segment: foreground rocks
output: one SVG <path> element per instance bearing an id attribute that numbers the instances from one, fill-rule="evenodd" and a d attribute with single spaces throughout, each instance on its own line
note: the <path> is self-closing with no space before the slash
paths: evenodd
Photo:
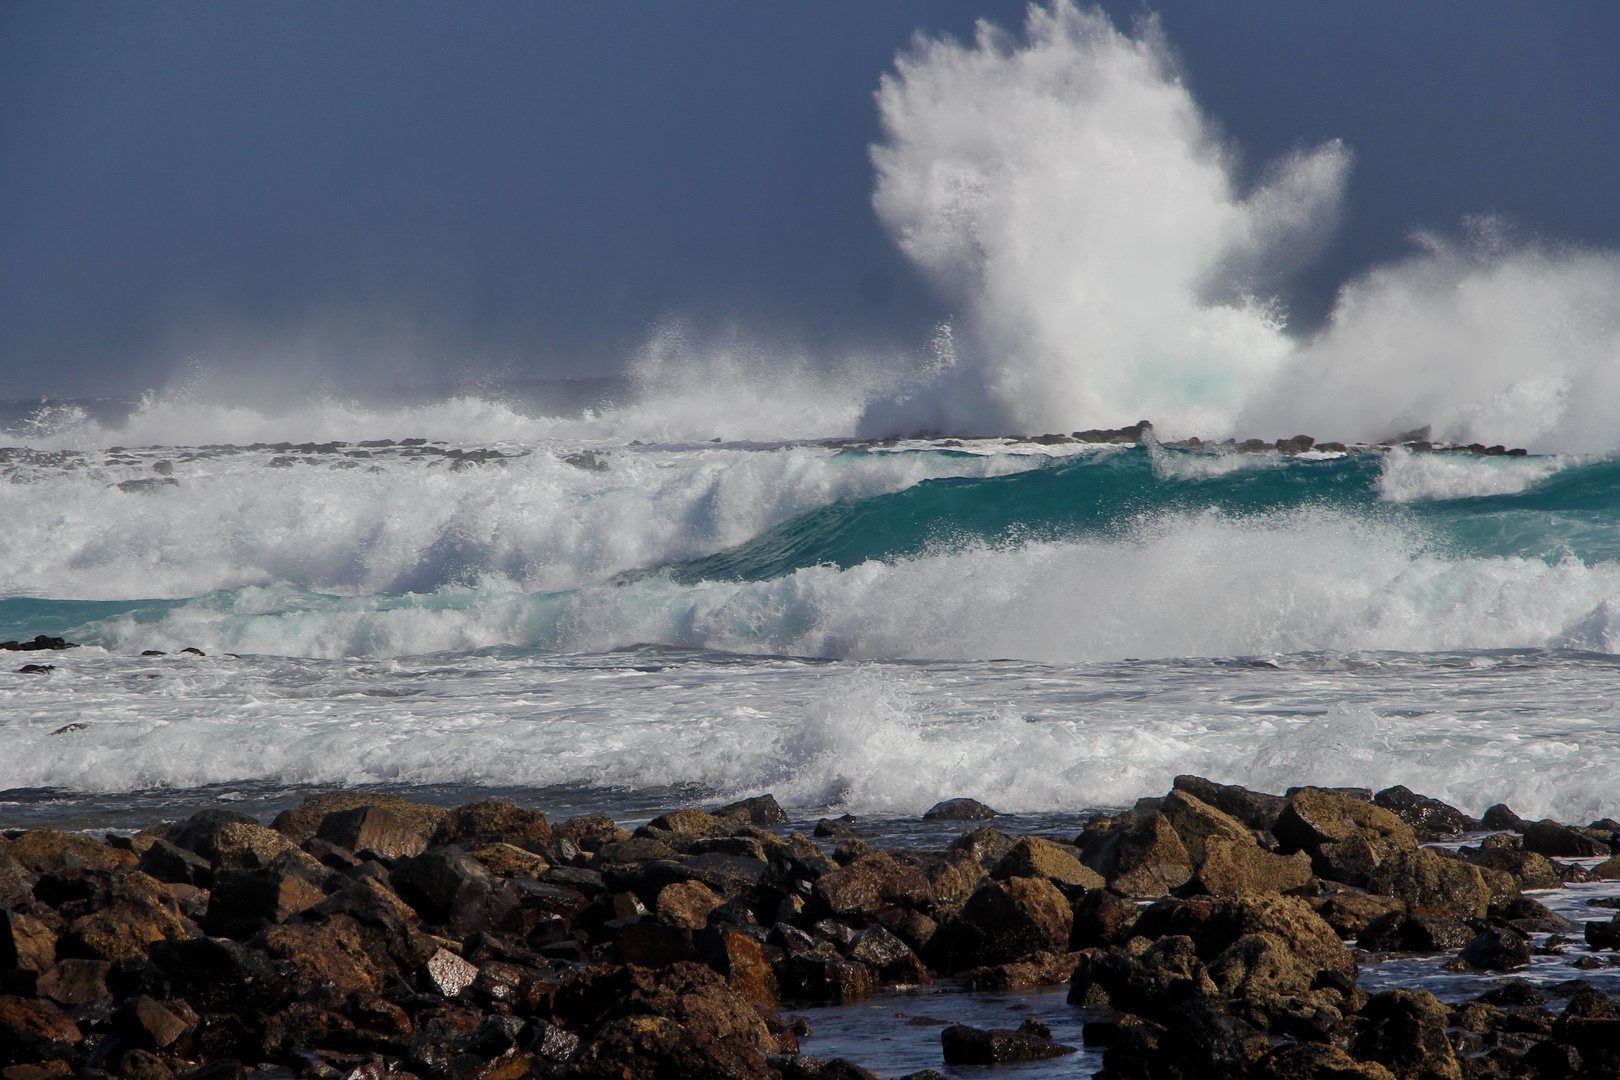
<path id="1" fill-rule="evenodd" d="M 776 831 L 788 819 L 769 795 L 712 810 L 679 808 L 632 832 L 599 815 L 551 822 L 541 812 L 494 800 L 448 810 L 354 791 L 316 797 L 264 824 L 215 808 L 108 843 L 46 829 L 5 834 L 0 866 L 0 1079 L 18 1080 L 77 1074 L 148 1080 L 240 1080 L 244 1071 L 327 1080 L 452 1080 L 866 1077 L 858 1065 L 800 1053 L 807 1026 L 782 1012 L 783 1001 L 845 1002 L 950 976 L 981 990 L 1066 984 L 1109 1078 L 1412 1078 L 1620 1076 L 1620 1003 L 1577 985 L 1559 1013 L 1529 984 L 1508 982 L 1458 1007 L 1407 989 L 1368 996 L 1357 984 L 1359 949 L 1448 953 L 1452 969 L 1512 973 L 1529 964 L 1536 934 L 1583 935 L 1593 961 L 1620 948 L 1619 915 L 1571 925 L 1522 893 L 1589 873 L 1561 858 L 1609 856 L 1618 837 L 1606 827 L 1523 821 L 1500 806 L 1487 816 L 1505 831 L 1457 852 L 1421 844 L 1477 831 L 1480 821 L 1401 787 L 1380 792 L 1302 788 L 1277 796 L 1180 776 L 1171 791 L 1068 837 L 1012 836 L 981 823 L 938 852 L 872 848 L 847 821 L 824 822 L 832 854 L 803 834 Z M 965 1067 L 1073 1054 L 1031 1020 L 1015 1031 L 950 1025 L 941 1032 L 940 1062 Z M 994 820 L 990 809 L 953 799 L 933 819 Z"/>

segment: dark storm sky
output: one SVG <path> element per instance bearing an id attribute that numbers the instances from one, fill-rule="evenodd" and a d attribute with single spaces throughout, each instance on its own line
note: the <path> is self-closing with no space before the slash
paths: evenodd
<path id="1" fill-rule="evenodd" d="M 491 370 L 515 377 L 610 373 L 661 318 L 677 314 L 707 325 L 731 320 L 829 352 L 854 342 L 915 342 L 942 312 L 883 236 L 871 210 L 867 145 L 878 135 L 872 90 L 915 29 L 967 35 L 978 16 L 1020 26 L 1024 5 L 1000 0 L 818 0 L 814 3 L 297 3 L 77 3 L 6 0 L 0 13 L 0 397 L 139 392 L 194 364 L 286 369 L 289 379 L 413 380 Z M 1413 227 L 1453 230 L 1464 213 L 1500 212 L 1527 234 L 1620 248 L 1620 4 L 1446 0 L 1321 5 L 1271 0 L 1167 0 L 1155 6 L 1201 103 L 1254 163 L 1298 145 L 1342 136 L 1357 153 L 1345 226 L 1333 248 L 1288 297 L 1301 322 L 1319 316 L 1344 276 L 1401 253 Z M 1121 1 L 1105 6 L 1125 19 L 1144 9 Z"/>

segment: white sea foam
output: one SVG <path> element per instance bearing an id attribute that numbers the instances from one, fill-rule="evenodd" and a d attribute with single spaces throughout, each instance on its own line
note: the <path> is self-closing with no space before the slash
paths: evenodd
<path id="1" fill-rule="evenodd" d="M 1411 453 L 1397 447 L 1384 455 L 1378 486 L 1382 499 L 1398 503 L 1516 494 L 1526 490 L 1560 471 L 1583 463 L 1583 458 L 1569 456 L 1495 457 L 1455 454 Z"/>
<path id="2" fill-rule="evenodd" d="M 1611 779 L 1620 762 L 1620 738 L 1607 723 L 1609 668 L 1509 663 L 1499 673 L 1458 665 L 1380 663 L 1288 669 L 1167 665 L 1054 666 L 1033 664 L 816 665 L 774 659 L 746 665 L 657 654 L 636 661 L 579 658 L 552 662 L 472 656 L 378 663 L 109 657 L 90 650 L 58 658 L 58 672 L 16 687 L 17 707 L 0 716 L 0 737 L 15 751 L 0 761 L 0 786 L 102 791 L 233 782 L 572 785 L 639 790 L 689 784 L 724 795 L 772 791 L 790 808 L 838 807 L 858 813 L 916 814 L 944 796 L 971 795 L 1005 811 L 1062 811 L 1123 804 L 1167 790 L 1175 774 L 1190 772 L 1267 791 L 1298 783 L 1408 786 L 1477 812 L 1504 800 L 1524 814 L 1583 821 L 1620 810 Z M 70 721 L 85 727 L 52 735 Z"/>
<path id="3" fill-rule="evenodd" d="M 769 452 L 706 447 L 655 449 L 575 442 L 496 446 L 513 458 L 461 468 L 444 455 L 410 457 L 376 451 L 369 457 L 265 451 L 194 457 L 174 450 L 42 465 L 15 465 L 13 483 L 5 485 L 8 542 L 0 552 L 0 593 L 85 599 L 197 596 L 218 589 L 285 584 L 342 593 L 423 592 L 492 578 L 529 592 L 569 589 L 625 571 L 703 556 L 742 543 L 775 524 L 842 499 L 862 500 L 934 477 L 999 475 L 1038 466 L 1046 457 L 1027 453 L 925 453 L 845 454 L 823 446 L 788 447 Z M 594 447 L 600 471 L 566 462 L 584 446 Z M 131 493 L 115 485 L 132 480 L 162 485 Z M 170 474 L 152 472 L 160 461 Z"/>
<path id="4" fill-rule="evenodd" d="M 445 589 L 419 597 L 324 597 L 285 589 L 228 594 L 182 604 L 156 624 L 127 617 L 100 625 L 99 639 L 120 650 L 181 647 L 308 656 L 398 655 L 509 644 L 566 652 L 605 651 L 646 643 L 744 653 L 840 658 L 989 659 L 1007 657 L 1060 662 L 1099 661 L 1128 657 L 1225 656 L 1327 650 L 1435 650 L 1560 647 L 1615 651 L 1620 645 L 1606 612 L 1620 608 L 1620 565 L 1525 558 L 1449 558 L 1432 552 L 1421 533 L 1328 511 L 1306 510 L 1241 519 L 1210 513 L 1157 516 L 1122 536 L 958 549 L 892 563 L 868 562 L 845 570 L 817 565 L 771 581 L 676 583 L 662 576 L 538 595 L 495 585 Z"/>
<path id="5" fill-rule="evenodd" d="M 1502 442 L 1544 450 L 1602 452 L 1620 445 L 1611 419 L 1620 406 L 1620 254 L 1514 241 L 1489 217 L 1472 220 L 1466 241 L 1422 234 L 1418 253 L 1345 284 L 1326 329 L 1311 338 L 1291 335 L 1265 291 L 1321 247 L 1337 218 L 1351 153 L 1336 141 L 1274 163 L 1249 187 L 1180 79 L 1152 20 L 1135 37 L 1119 32 L 1101 13 L 1056 0 L 1047 8 L 1032 6 L 1022 39 L 982 22 L 972 43 L 923 38 L 900 59 L 877 93 L 885 138 L 871 150 L 878 177 L 873 203 L 898 244 L 962 311 L 959 367 L 873 403 L 864 421 L 865 430 L 1056 430 L 1125 424 L 1146 416 L 1172 436 L 1307 430 L 1321 438 L 1374 439 L 1430 422 L 1438 439 Z"/>

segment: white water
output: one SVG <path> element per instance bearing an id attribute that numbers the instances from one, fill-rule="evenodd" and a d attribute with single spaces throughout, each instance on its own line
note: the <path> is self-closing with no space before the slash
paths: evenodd
<path id="1" fill-rule="evenodd" d="M 923 38 L 900 59 L 877 93 L 885 138 L 871 150 L 878 178 L 873 205 L 899 245 L 963 312 L 962 369 L 874 402 L 863 421 L 864 430 L 1049 431 L 1128 424 L 1146 416 L 1170 435 L 1276 435 L 1304 430 L 1320 438 L 1373 439 L 1430 422 L 1438 439 L 1510 443 L 1540 450 L 1603 452 L 1620 445 L 1612 418 L 1620 407 L 1620 255 L 1509 241 L 1499 223 L 1478 218 L 1464 242 L 1422 235 L 1415 255 L 1346 283 L 1326 329 L 1312 338 L 1292 334 L 1266 290 L 1322 247 L 1337 222 L 1351 151 L 1335 141 L 1269 164 L 1254 184 L 1195 103 L 1151 20 L 1135 37 L 1116 30 L 1105 15 L 1056 0 L 1050 8 L 1031 7 L 1022 38 L 982 22 L 972 43 Z"/>

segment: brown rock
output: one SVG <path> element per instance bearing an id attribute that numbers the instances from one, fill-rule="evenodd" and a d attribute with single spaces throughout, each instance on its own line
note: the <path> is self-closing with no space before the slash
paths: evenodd
<path id="1" fill-rule="evenodd" d="M 114 848 L 88 837 L 47 828 L 41 828 L 28 831 L 13 839 L 1 841 L 11 856 L 28 871 L 34 873 L 49 873 L 80 869 L 108 871 L 135 865 L 134 853 Z"/>
<path id="2" fill-rule="evenodd" d="M 706 963 L 724 977 L 729 988 L 756 1005 L 773 1010 L 780 1005 L 780 988 L 770 960 L 760 943 L 748 935 L 732 930 L 722 929 L 705 936 L 704 947 Z"/>
<path id="3" fill-rule="evenodd" d="M 0 994 L 0 1064 L 8 1065 L 67 1057 L 82 1036 L 78 1026 L 47 1001 Z"/>
<path id="4" fill-rule="evenodd" d="M 319 986 L 330 984 L 343 993 L 359 991 L 376 992 L 383 989 L 386 972 L 367 951 L 363 943 L 360 925 L 351 916 L 337 915 L 321 923 L 273 925 L 265 929 L 256 942 L 272 957 L 290 962 L 297 974 L 296 983 L 301 993 L 309 993 Z"/>
<path id="5" fill-rule="evenodd" d="M 163 1060 L 147 1050 L 137 1049 L 124 1053 L 119 1060 L 119 1073 L 126 1080 L 174 1080 L 174 1074 Z"/>
<path id="6" fill-rule="evenodd" d="M 389 860 L 417 855 L 427 847 L 427 839 L 424 834 L 412 828 L 381 807 L 367 806 L 329 813 L 322 820 L 316 834 L 318 838 L 366 857 L 378 857 Z"/>
<path id="7" fill-rule="evenodd" d="M 1171 825 L 1184 847 L 1191 864 L 1196 868 L 1202 865 L 1206 857 L 1206 844 L 1211 838 L 1232 843 L 1256 845 L 1247 827 L 1236 819 L 1184 790 L 1174 788 L 1162 802 L 1159 811 Z"/>
<path id="8" fill-rule="evenodd" d="M 1190 856 L 1170 822 L 1161 813 L 1151 812 L 1140 815 L 1119 835 L 1112 873 L 1105 873 L 1111 889 L 1128 896 L 1159 896 L 1189 881 L 1193 875 Z"/>
<path id="9" fill-rule="evenodd" d="M 983 825 L 963 834 L 951 843 L 948 850 L 964 852 L 979 862 L 997 862 L 1011 851 L 1017 842 L 1014 838 L 991 826 Z"/>
<path id="10" fill-rule="evenodd" d="M 1102 889 L 1107 884 L 1099 874 L 1084 865 L 1070 852 L 1040 837 L 1022 837 L 998 864 L 993 876 L 999 878 L 1022 877 L 1044 877 L 1093 889 Z"/>
<path id="11" fill-rule="evenodd" d="M 1461 1080 L 1462 1072 L 1445 1029 L 1449 1018 L 1447 1008 L 1425 991 L 1392 990 L 1374 995 L 1362 1010 L 1362 1021 L 1349 1049 L 1355 1057 L 1383 1064 L 1401 1080 Z"/>
<path id="12" fill-rule="evenodd" d="M 82 1005 L 108 994 L 107 976 L 112 964 L 106 961 L 77 959 L 67 959 L 58 963 L 41 975 L 38 981 L 38 994 L 64 1006 Z"/>
<path id="13" fill-rule="evenodd" d="M 1381 863 L 1367 884 L 1368 892 L 1400 898 L 1413 912 L 1449 914 L 1459 918 L 1485 917 L 1492 894 L 1477 867 L 1458 859 L 1447 858 L 1428 848 L 1394 852 Z"/>
<path id="14" fill-rule="evenodd" d="M 492 843 L 475 848 L 470 854 L 493 873 L 505 877 L 517 877 L 536 878 L 550 868 L 550 864 L 542 857 L 526 850 L 507 843 Z"/>
<path id="15" fill-rule="evenodd" d="M 218 871 L 202 926 L 212 936 L 248 939 L 265 927 L 282 922 L 294 914 L 312 907 L 326 898 L 321 889 L 299 876 L 273 869 L 241 869 Z"/>
<path id="16" fill-rule="evenodd" d="M 732 823 L 696 808 L 686 808 L 663 815 L 650 822 L 646 828 L 650 832 L 669 832 L 685 836 L 702 837 L 716 837 L 729 835 L 734 827 Z"/>
<path id="17" fill-rule="evenodd" d="M 185 1034 L 191 1025 L 182 1017 L 158 1001 L 146 995 L 138 995 L 125 1002 L 114 1019 L 114 1026 L 123 1045 L 149 1051 L 169 1046 Z"/>
<path id="18" fill-rule="evenodd" d="M 1232 896 L 1274 894 L 1303 886 L 1312 877 L 1312 861 L 1305 852 L 1297 852 L 1291 856 L 1284 856 L 1265 851 L 1248 838 L 1232 839 L 1211 836 L 1205 841 L 1203 858 L 1194 880 L 1204 892 L 1216 896 Z"/>
<path id="19" fill-rule="evenodd" d="M 1214 957 L 1240 938 L 1253 934 L 1269 934 L 1285 942 L 1292 954 L 1315 969 L 1333 971 L 1352 979 L 1358 970 L 1354 957 L 1331 927 L 1301 898 L 1288 896 L 1265 896 L 1188 902 L 1187 910 L 1189 930 L 1201 956 Z"/>
<path id="20" fill-rule="evenodd" d="M 742 800 L 721 807 L 713 812 L 716 818 L 739 820 L 763 828 L 768 828 L 789 823 L 789 818 L 779 805 L 771 793 L 756 797 Z"/>
<path id="21" fill-rule="evenodd" d="M 1184 792 L 1232 817 L 1248 828 L 1260 832 L 1270 832 L 1287 800 L 1280 796 L 1255 792 L 1239 786 L 1218 784 L 1203 778 L 1189 775 L 1180 775 L 1173 780 L 1173 789 Z"/>
<path id="22" fill-rule="evenodd" d="M 1136 905 L 1106 890 L 1090 890 L 1074 906 L 1074 921 L 1070 948 L 1077 949 L 1122 944 L 1128 940 L 1139 915 L 1139 910 Z"/>
<path id="23" fill-rule="evenodd" d="M 631 832 L 618 825 L 604 813 L 570 818 L 554 826 L 554 835 L 569 840 L 584 852 L 594 852 L 604 845 L 623 842 L 631 838 Z"/>
<path id="24" fill-rule="evenodd" d="M 1377 866 L 1394 853 L 1416 851 L 1417 841 L 1411 827 L 1389 810 L 1328 789 L 1304 788 L 1292 793 L 1272 829 L 1286 851 L 1304 850 L 1310 853 L 1317 876 L 1364 887 Z"/>
<path id="25" fill-rule="evenodd" d="M 1616 855 L 1588 869 L 1588 880 L 1620 880 L 1620 855 Z"/>
<path id="26" fill-rule="evenodd" d="M 1221 993 L 1236 997 L 1287 996 L 1301 993 L 1310 989 L 1317 970 L 1294 953 L 1290 943 L 1273 934 L 1264 932 L 1244 935 L 1224 950 L 1208 964 L 1209 976 Z"/>
<path id="27" fill-rule="evenodd" d="M 962 973 L 966 987 L 975 990 L 1018 990 L 1062 984 L 1069 981 L 1080 961 L 1079 954 L 1036 953 L 1022 961 L 999 965 L 975 968 Z"/>
<path id="28" fill-rule="evenodd" d="M 983 1030 L 964 1025 L 951 1025 L 941 1032 L 944 1061 L 950 1065 L 989 1065 L 1001 1063 L 1043 1060 L 1075 1053 L 1078 1048 L 1055 1043 L 1048 1039 L 1017 1031 L 998 1029 Z"/>
<path id="29" fill-rule="evenodd" d="M 430 835 L 449 812 L 443 807 L 412 802 L 395 795 L 354 791 L 336 791 L 313 796 L 298 807 L 282 811 L 270 826 L 297 843 L 314 836 L 326 814 L 368 806 L 378 806 L 415 831 Z"/>
<path id="30" fill-rule="evenodd" d="M 56 936 L 45 923 L 31 916 L 11 911 L 0 911 L 0 971 L 20 968 L 43 973 L 56 962 Z"/>
<path id="31" fill-rule="evenodd" d="M 1086 952 L 1072 977 L 1068 1000 L 1083 1007 L 1111 1007 L 1150 1019 L 1164 1018 L 1175 1007 L 1198 995 L 1213 997 L 1218 992 L 1189 937 L 1169 934 L 1137 952 L 1124 946 Z"/>
<path id="32" fill-rule="evenodd" d="M 886 907 L 927 895 L 929 891 L 928 877 L 922 870 L 902 863 L 887 851 L 877 851 L 818 878 L 814 885 L 814 894 L 835 916 L 869 919 Z"/>
<path id="33" fill-rule="evenodd" d="M 936 804 L 922 815 L 925 820 L 949 820 L 982 821 L 991 820 L 998 815 L 992 808 L 974 799 L 962 797 L 945 800 Z"/>
<path id="34" fill-rule="evenodd" d="M 552 839 L 553 833 L 542 811 L 521 808 L 510 802 L 501 800 L 487 800 L 455 808 L 442 820 L 433 834 L 431 844 L 437 846 L 450 844 L 479 845 L 496 842 L 506 842 L 520 845 L 525 841 L 543 842 Z"/>
<path id="35" fill-rule="evenodd" d="M 92 908 L 87 914 L 72 918 L 58 939 L 58 956 L 111 961 L 131 959 L 145 954 L 153 943 L 165 940 L 181 940 L 191 936 L 179 917 L 177 904 L 163 886 L 143 873 L 132 872 L 114 878 L 92 898 L 79 905 L 63 904 L 63 914 L 72 915 L 81 907 Z"/>
<path id="36" fill-rule="evenodd" d="M 314 860 L 301 851 L 281 833 L 252 822 L 230 822 L 219 827 L 213 834 L 210 850 L 197 852 L 209 858 L 216 870 L 261 869 L 271 866 L 278 858 L 287 857 L 314 864 Z"/>
<path id="37" fill-rule="evenodd" d="M 671 926 L 692 929 L 701 929 L 707 925 L 709 913 L 726 902 L 724 898 L 698 881 L 684 881 L 665 886 L 658 894 L 655 907 L 660 920 Z"/>
<path id="38" fill-rule="evenodd" d="M 975 891 L 964 906 L 955 927 L 958 950 L 967 967 L 991 966 L 1016 961 L 1038 952 L 1057 953 L 1066 952 L 1073 925 L 1073 913 L 1064 895 L 1046 878 L 1015 878 L 987 884 Z"/>
<path id="39" fill-rule="evenodd" d="M 1255 1071 L 1256 1080 L 1396 1080 L 1395 1074 L 1379 1063 L 1358 1061 L 1339 1048 L 1317 1043 L 1294 1043 L 1279 1047 L 1259 1063 Z"/>
<path id="40" fill-rule="evenodd" d="M 1376 896 L 1357 889 L 1347 889 L 1314 898 L 1310 901 L 1312 908 L 1343 938 L 1354 939 L 1374 920 L 1393 913 L 1405 914 L 1406 903 L 1394 897 Z"/>

